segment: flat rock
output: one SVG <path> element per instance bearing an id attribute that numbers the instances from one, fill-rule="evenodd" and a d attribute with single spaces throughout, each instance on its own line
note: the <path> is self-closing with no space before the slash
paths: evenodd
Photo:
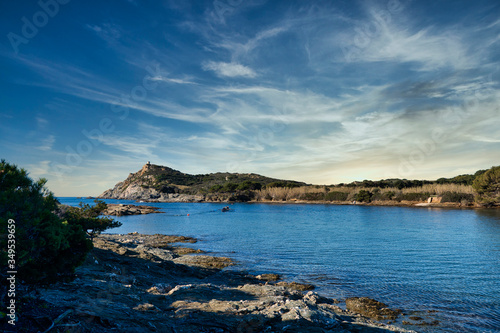
<path id="1" fill-rule="evenodd" d="M 108 204 L 106 209 L 103 213 L 103 215 L 126 216 L 124 215 L 136 215 L 156 213 L 164 213 L 158 210 L 161 208 L 144 205 L 122 204 Z"/>
<path id="2" fill-rule="evenodd" d="M 387 305 L 383 303 L 367 297 L 354 297 L 346 299 L 346 308 L 351 311 L 358 313 L 370 318 L 377 320 L 389 319 L 392 320 L 396 319 L 401 313 L 401 310 L 394 310 L 390 309 Z"/>
<path id="3" fill-rule="evenodd" d="M 195 256 L 183 256 L 175 259 L 174 262 L 180 264 L 199 267 L 221 269 L 230 266 L 234 265 L 234 263 L 230 258 L 224 257 L 215 257 L 203 255 L 199 255 Z"/>

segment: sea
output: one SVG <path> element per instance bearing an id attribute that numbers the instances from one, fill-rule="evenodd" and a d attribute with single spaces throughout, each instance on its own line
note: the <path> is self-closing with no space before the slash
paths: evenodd
<path id="1" fill-rule="evenodd" d="M 140 203 L 161 208 L 162 214 L 116 217 L 124 225 L 106 232 L 180 235 L 198 238 L 198 243 L 185 245 L 201 249 L 211 255 L 229 257 L 237 261 L 237 265 L 226 269 L 243 270 L 253 274 L 279 273 L 287 280 L 314 284 L 319 294 L 342 301 L 349 297 L 369 297 L 385 303 L 390 307 L 402 309 L 406 315 L 395 323 L 399 326 L 419 332 L 500 332 L 500 209 L 449 209 L 429 207 L 398 207 L 347 205 L 243 203 L 230 204 L 228 213 L 221 210 L 227 203 Z M 61 203 L 75 206 L 80 202 L 93 203 L 91 199 L 59 198 Z M 433 326 L 404 325 L 403 320 L 416 323 L 410 316 L 420 317 L 427 323 L 434 322 Z M 122 200 L 103 200 L 108 203 L 138 203 Z"/>

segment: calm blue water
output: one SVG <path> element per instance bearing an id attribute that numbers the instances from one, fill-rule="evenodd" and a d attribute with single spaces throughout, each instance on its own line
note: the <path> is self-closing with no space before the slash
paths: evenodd
<path id="1" fill-rule="evenodd" d="M 457 210 L 420 208 L 319 205 L 231 204 L 233 211 L 225 213 L 219 211 L 225 204 L 157 203 L 151 205 L 161 207 L 165 214 L 119 217 L 124 226 L 109 231 L 116 234 L 128 232 L 174 234 L 196 237 L 201 241 L 191 246 L 214 254 L 228 256 L 239 261 L 240 265 L 234 269 L 244 269 L 254 273 L 280 272 L 289 279 L 313 283 L 318 287 L 316 291 L 323 295 L 340 299 L 352 296 L 366 296 L 385 302 L 391 307 L 403 309 L 406 313 L 424 317 L 427 321 L 440 320 L 438 327 L 404 326 L 422 332 L 500 332 L 500 210 Z M 59 198 L 62 203 L 74 205 L 83 200 L 72 198 Z M 127 201 L 105 200 L 110 203 Z"/>

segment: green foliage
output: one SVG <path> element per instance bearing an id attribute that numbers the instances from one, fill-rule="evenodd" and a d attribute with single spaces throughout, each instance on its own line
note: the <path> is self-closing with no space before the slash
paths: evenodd
<path id="1" fill-rule="evenodd" d="M 254 193 L 250 191 L 244 191 L 230 196 L 228 199 L 228 201 L 233 202 L 246 202 L 251 201 L 254 197 Z"/>
<path id="2" fill-rule="evenodd" d="M 330 201 L 346 201 L 348 197 L 349 194 L 345 192 L 335 191 L 330 191 L 332 192 L 328 192 L 325 196 L 325 200 Z"/>
<path id="3" fill-rule="evenodd" d="M 295 182 L 283 181 L 273 181 L 275 182 L 268 183 L 266 186 L 267 188 L 278 187 L 290 188 L 299 187 L 302 185 L 300 184 Z"/>
<path id="4" fill-rule="evenodd" d="M 304 194 L 302 199 L 304 200 L 313 201 L 321 201 L 325 199 L 325 194 L 321 192 L 309 192 L 311 193 L 306 193 Z"/>
<path id="5" fill-rule="evenodd" d="M 473 194 L 462 193 L 454 192 L 447 191 L 442 194 L 442 198 L 441 202 L 445 203 L 446 202 L 451 202 L 460 203 L 464 201 L 470 202 L 474 202 L 474 198 Z"/>
<path id="6" fill-rule="evenodd" d="M 373 195 L 372 193 L 366 190 L 360 190 L 355 196 L 354 200 L 358 201 L 359 202 L 371 202 L 371 199 Z"/>
<path id="7" fill-rule="evenodd" d="M 209 192 L 214 193 L 221 192 L 221 191 L 223 187 L 222 185 L 215 185 L 211 187 L 210 186 Z"/>
<path id="8" fill-rule="evenodd" d="M 238 188 L 238 184 L 234 183 L 227 183 L 222 187 L 221 192 L 233 192 Z"/>
<path id="9" fill-rule="evenodd" d="M 429 193 L 421 193 L 415 192 L 411 192 L 409 193 L 400 193 L 396 196 L 396 200 L 401 201 L 424 201 L 428 199 L 430 195 Z"/>
<path id="10" fill-rule="evenodd" d="M 473 183 L 473 188 L 478 192 L 477 201 L 480 203 L 486 205 L 492 205 L 500 203 L 500 166 L 496 166 L 477 176 Z"/>
<path id="11" fill-rule="evenodd" d="M 42 179 L 34 181 L 28 177 L 28 172 L 2 160 L 0 164 L 0 227 L 4 235 L 7 230 L 9 218 L 15 221 L 16 254 L 15 259 L 19 278 L 27 282 L 36 283 L 47 283 L 71 274 L 78 265 L 82 263 L 88 251 L 92 248 L 92 244 L 86 237 L 80 226 L 70 224 L 61 220 L 54 212 L 57 208 L 57 202 L 52 193 L 45 188 L 46 180 Z M 0 240 L 0 253 L 2 268 L 8 260 L 7 245 L 8 238 L 4 236 Z"/>
<path id="12" fill-rule="evenodd" d="M 64 216 L 69 224 L 79 226 L 92 238 L 104 231 L 108 229 L 118 227 L 122 225 L 121 223 L 111 218 L 105 217 L 99 217 L 107 208 L 107 204 L 99 200 L 94 200 L 95 205 L 93 206 L 88 204 L 80 203 L 78 207 L 69 207 Z"/>
<path id="13" fill-rule="evenodd" d="M 248 181 L 244 181 L 238 185 L 237 189 L 242 191 L 247 190 L 259 190 L 262 188 L 262 184 L 258 182 Z"/>

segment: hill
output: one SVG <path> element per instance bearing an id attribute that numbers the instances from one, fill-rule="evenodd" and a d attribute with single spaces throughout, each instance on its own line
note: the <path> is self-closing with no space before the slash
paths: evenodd
<path id="1" fill-rule="evenodd" d="M 247 201 L 252 199 L 253 191 L 268 187 L 282 187 L 289 188 L 307 185 L 301 182 L 271 178 L 251 173 L 246 174 L 232 173 L 217 173 L 194 175 L 188 174 L 165 166 L 155 165 L 148 162 L 137 173 L 132 173 L 122 182 L 117 183 L 114 188 L 108 190 L 101 194 L 99 198 L 136 200 L 147 201 L 180 201 L 185 202 L 214 201 Z"/>
<path id="2" fill-rule="evenodd" d="M 316 202 L 320 203 L 331 202 L 346 204 L 401 205 L 437 205 L 466 207 L 479 206 L 497 206 L 500 202 L 500 189 L 498 191 L 496 169 L 480 170 L 470 175 L 461 175 L 450 178 L 440 178 L 435 181 L 423 180 L 393 179 L 356 181 L 348 184 L 326 185 L 312 185 L 295 181 L 277 179 L 251 173 L 246 174 L 232 173 L 217 173 L 194 175 L 184 173 L 165 166 L 153 165 L 148 162 L 137 173 L 132 173 L 123 181 L 101 194 L 98 198 L 123 199 L 142 201 L 175 202 L 208 202 L 255 201 L 264 202 L 275 201 Z"/>

